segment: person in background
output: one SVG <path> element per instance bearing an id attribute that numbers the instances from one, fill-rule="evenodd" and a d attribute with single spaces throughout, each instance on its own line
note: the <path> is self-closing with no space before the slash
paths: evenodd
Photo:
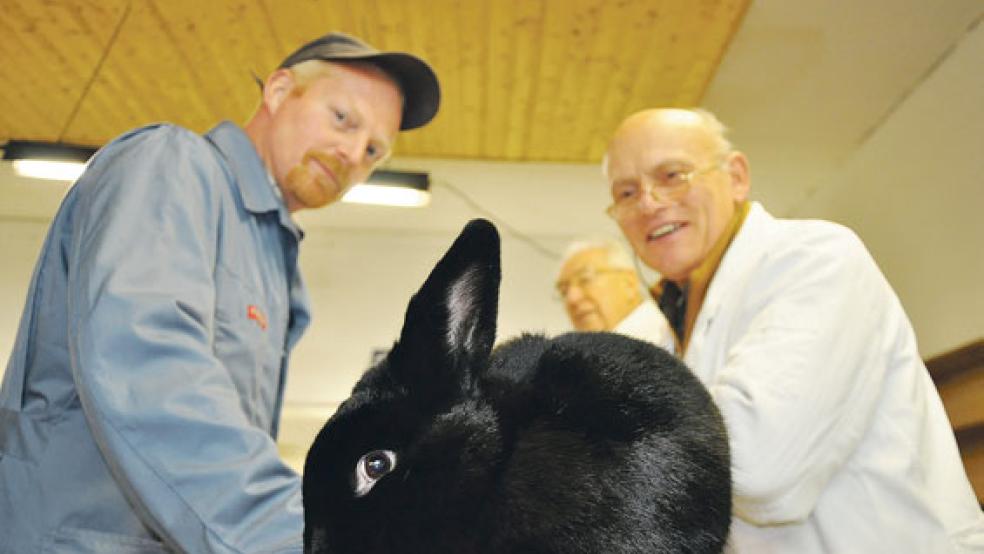
<path id="1" fill-rule="evenodd" d="M 656 340 L 652 330 L 657 329 L 655 321 L 662 317 L 652 301 L 645 297 L 631 258 L 617 242 L 605 240 L 575 242 L 571 244 L 563 257 L 556 283 L 556 289 L 574 328 L 579 331 L 612 331 L 644 340 Z"/>
<path id="2" fill-rule="evenodd" d="M 880 552 L 907 553 L 984 552 L 984 518 L 968 480 L 943 406 L 918 352 L 914 331 L 896 295 L 856 234 L 832 222 L 776 219 L 760 203 L 749 201 L 751 182 L 748 159 L 725 139 L 725 128 L 711 113 L 698 109 L 650 109 L 631 115 L 615 130 L 602 165 L 613 199 L 608 211 L 642 262 L 662 275 L 652 294 L 665 314 L 657 329 L 708 388 L 721 411 L 729 431 L 734 485 L 734 519 L 729 546 L 735 552 L 857 553 Z"/>
<path id="3" fill-rule="evenodd" d="M 65 198 L 51 226 L 32 279 L 23 316 L 0 393 L 0 552 L 302 552 L 301 478 L 280 460 L 275 444 L 289 355 L 309 321 L 309 302 L 296 260 L 302 233 L 290 214 L 331 204 L 389 156 L 398 131 L 423 126 L 437 114 L 440 94 L 437 77 L 425 62 L 407 53 L 383 53 L 353 37 L 332 32 L 297 49 L 263 82 L 260 106 L 243 128 L 225 121 L 201 137 L 176 125 L 157 124 L 130 131 L 101 148 Z"/>

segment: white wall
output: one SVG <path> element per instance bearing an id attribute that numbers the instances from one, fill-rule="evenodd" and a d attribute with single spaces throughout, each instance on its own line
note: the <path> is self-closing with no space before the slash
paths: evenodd
<path id="1" fill-rule="evenodd" d="M 903 100 L 884 122 L 815 193 L 793 209 L 793 216 L 818 217 L 840 221 L 855 230 L 863 239 L 899 295 L 915 327 L 922 355 L 928 357 L 984 337 L 984 108 L 984 24 L 972 29 L 911 94 Z"/>
<path id="2" fill-rule="evenodd" d="M 312 296 L 315 315 L 313 324 L 295 352 L 296 371 L 292 373 L 288 390 L 289 400 L 302 403 L 330 402 L 344 399 L 357 378 L 368 365 L 373 349 L 388 349 L 399 334 L 408 300 L 424 280 L 433 266 L 455 238 L 454 234 L 420 232 L 402 233 L 337 229 L 316 230 L 307 234 L 303 245 L 301 263 Z M 560 304 L 552 300 L 552 284 L 557 262 L 533 251 L 530 247 L 506 236 L 503 242 L 503 278 L 499 319 L 499 338 L 507 338 L 523 330 L 553 332 L 565 330 L 568 325 Z"/>
<path id="3" fill-rule="evenodd" d="M 306 232 L 299 261 L 311 292 L 315 314 L 313 324 L 296 350 L 288 391 L 288 402 L 306 405 L 337 402 L 344 399 L 362 371 L 368 366 L 373 349 L 388 348 L 399 334 L 408 301 L 469 219 L 480 216 L 496 221 L 502 238 L 502 279 L 498 338 L 504 339 L 524 331 L 561 332 L 569 326 L 560 304 L 553 299 L 553 284 L 559 261 L 557 257 L 569 241 L 586 236 L 614 236 L 618 229 L 602 214 L 606 193 L 598 168 L 592 165 L 521 164 L 426 160 L 401 161 L 418 169 L 425 166 L 434 180 L 431 206 L 417 210 L 341 205 L 301 215 Z"/>
<path id="4" fill-rule="evenodd" d="M 26 294 L 34 264 L 46 233 L 48 224 L 48 220 L 37 218 L 9 219 L 0 218 L 0 251 L 3 261 L 0 270 L 0 368 L 5 369 L 10 350 L 13 343 L 26 298 Z"/>

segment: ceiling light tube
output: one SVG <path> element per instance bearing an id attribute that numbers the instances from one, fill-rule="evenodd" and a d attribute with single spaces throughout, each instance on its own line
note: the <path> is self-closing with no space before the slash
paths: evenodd
<path id="1" fill-rule="evenodd" d="M 351 188 L 342 198 L 342 202 L 402 207 L 421 207 L 426 205 L 430 202 L 429 185 L 429 175 L 425 173 L 387 170 L 376 170 L 367 182 L 358 184 Z"/>
<path id="2" fill-rule="evenodd" d="M 15 172 L 22 177 L 52 180 L 75 181 L 84 172 L 85 164 L 78 162 L 55 161 L 49 160 L 13 160 L 12 165 Z"/>
<path id="3" fill-rule="evenodd" d="M 34 178 L 74 181 L 84 170 L 86 162 L 95 153 L 96 148 L 78 145 L 62 143 L 52 143 L 33 141 L 9 141 L 3 148 L 4 152 L 3 159 L 11 161 L 15 172 L 22 176 Z"/>

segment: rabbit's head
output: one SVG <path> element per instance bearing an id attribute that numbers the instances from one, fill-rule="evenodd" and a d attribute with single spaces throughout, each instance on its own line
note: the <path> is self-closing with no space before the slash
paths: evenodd
<path id="1" fill-rule="evenodd" d="M 478 508 L 461 500 L 484 496 L 501 453 L 502 440 L 494 411 L 475 394 L 475 379 L 487 367 L 494 339 L 500 277 L 499 238 L 495 228 L 485 220 L 471 221 L 410 301 L 401 335 L 385 359 L 369 370 L 354 387 L 352 394 L 321 431 L 306 458 L 304 486 L 305 542 L 309 552 L 376 552 L 405 550 L 410 544 L 425 544 L 440 536 L 449 552 L 476 539 L 469 530 Z"/>

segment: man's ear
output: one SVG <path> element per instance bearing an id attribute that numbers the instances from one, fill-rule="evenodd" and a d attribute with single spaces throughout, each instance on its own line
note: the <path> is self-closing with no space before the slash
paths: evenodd
<path id="1" fill-rule="evenodd" d="M 293 72 L 286 68 L 282 68 L 275 71 L 268 77 L 263 89 L 263 103 L 265 108 L 271 115 L 276 113 L 282 103 L 292 92 L 296 85 L 295 77 Z"/>
<path id="2" fill-rule="evenodd" d="M 732 194 L 734 202 L 743 202 L 748 199 L 750 191 L 750 178 L 749 163 L 747 158 L 744 153 L 737 151 L 733 151 L 728 156 L 726 162 L 726 170 L 731 178 Z"/>

